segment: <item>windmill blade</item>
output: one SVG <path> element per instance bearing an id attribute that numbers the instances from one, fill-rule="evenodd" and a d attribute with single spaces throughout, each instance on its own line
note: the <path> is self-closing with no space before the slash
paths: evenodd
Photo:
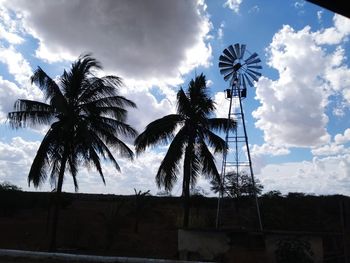
<path id="1" fill-rule="evenodd" d="M 247 69 L 247 71 L 260 77 L 262 74 L 259 72 L 249 69 Z"/>
<path id="2" fill-rule="evenodd" d="M 244 44 L 235 43 L 234 45 L 230 45 L 226 48 L 223 51 L 219 58 L 219 67 L 220 73 L 223 77 L 225 81 L 230 81 L 230 85 L 238 85 L 246 91 L 247 88 L 254 86 L 254 81 L 258 81 L 258 79 L 263 75 L 259 72 L 263 67 L 258 63 L 262 61 L 261 60 L 256 52 L 252 53 L 247 50 L 247 46 Z M 245 54 L 249 58 L 244 59 Z"/>
<path id="3" fill-rule="evenodd" d="M 248 65 L 247 68 L 261 69 L 262 69 L 262 66 L 258 65 Z"/>
<path id="4" fill-rule="evenodd" d="M 253 79 L 256 81 L 258 81 L 258 77 L 257 79 L 256 75 L 252 74 L 251 72 L 247 71 L 246 73 Z"/>
<path id="5" fill-rule="evenodd" d="M 258 56 L 258 54 L 256 53 L 254 53 L 244 61 L 247 63 L 251 62 L 249 61 L 252 60 Z"/>
<path id="6" fill-rule="evenodd" d="M 220 68 L 220 72 L 223 76 L 224 75 L 230 72 L 233 72 L 233 69 L 231 68 L 222 68 L 221 70 Z"/>
<path id="7" fill-rule="evenodd" d="M 241 47 L 240 55 L 239 59 L 243 59 L 246 48 L 246 45 L 244 44 L 242 44 Z"/>
<path id="8" fill-rule="evenodd" d="M 260 58 L 258 58 L 252 61 L 247 62 L 247 66 L 248 65 L 261 62 Z"/>
<path id="9" fill-rule="evenodd" d="M 230 79 L 233 75 L 233 71 L 224 76 L 224 80 L 226 81 Z"/>
<path id="10" fill-rule="evenodd" d="M 227 68 L 225 67 L 233 68 L 233 66 L 234 65 L 223 62 L 219 62 L 219 67 L 222 68 Z"/>
<path id="11" fill-rule="evenodd" d="M 231 44 L 228 48 L 231 53 L 236 60 L 237 56 L 237 55 L 235 51 L 234 50 L 233 46 Z"/>
<path id="12" fill-rule="evenodd" d="M 234 46 L 235 51 L 238 59 L 239 57 L 240 59 L 240 52 L 241 54 L 240 50 L 240 46 L 237 42 Z"/>
<path id="13" fill-rule="evenodd" d="M 232 61 L 232 62 L 237 58 L 232 54 L 230 53 L 228 49 L 225 49 L 223 52 L 226 56 L 230 58 Z"/>
<path id="14" fill-rule="evenodd" d="M 233 63 L 233 61 L 229 58 L 225 56 L 221 55 L 220 54 L 219 60 L 223 62 Z"/>
<path id="15" fill-rule="evenodd" d="M 252 87 L 254 86 L 252 82 L 246 74 L 244 74 L 244 78 L 245 77 L 247 81 L 249 86 Z"/>

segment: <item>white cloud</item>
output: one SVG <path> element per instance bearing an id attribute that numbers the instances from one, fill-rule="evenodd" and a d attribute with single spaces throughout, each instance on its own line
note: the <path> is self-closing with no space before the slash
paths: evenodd
<path id="1" fill-rule="evenodd" d="M 34 155 L 39 145 L 39 142 L 30 142 L 26 141 L 19 137 L 13 137 L 10 143 L 5 143 L 0 141 L 0 181 L 8 181 L 13 183 L 19 186 L 24 189 L 28 190 L 27 177 L 31 164 Z"/>
<path id="2" fill-rule="evenodd" d="M 16 34 L 8 31 L 0 24 L 0 38 L 2 38 L 9 42 L 9 43 L 14 44 L 19 44 L 23 42 L 24 40 L 23 38 Z"/>
<path id="3" fill-rule="evenodd" d="M 30 77 L 33 73 L 31 68 L 29 64 L 22 54 L 17 51 L 14 46 L 9 46 L 8 48 L 0 46 L 0 63 L 2 63 L 6 66 L 8 71 L 10 75 L 12 75 L 17 84 L 5 79 L 4 75 L 0 75 L 0 122 L 6 118 L 8 112 L 13 109 L 14 102 L 18 99 L 29 99 L 40 100 L 42 97 L 42 92 L 35 86 L 30 84 Z"/>
<path id="4" fill-rule="evenodd" d="M 320 23 L 322 21 L 323 11 L 323 10 L 317 12 L 317 17 Z"/>
<path id="5" fill-rule="evenodd" d="M 147 124 L 154 120 L 170 114 L 175 112 L 175 104 L 170 101 L 166 98 L 159 101 L 151 94 L 147 92 L 140 92 L 136 91 L 134 92 L 130 92 L 127 94 L 127 98 L 130 99 L 136 103 L 138 109 L 128 109 L 128 122 L 140 132 L 144 130 Z"/>
<path id="6" fill-rule="evenodd" d="M 279 147 L 292 146 L 311 147 L 322 146 L 330 141 L 330 136 L 327 130 L 328 119 L 325 108 L 329 105 L 330 95 L 340 95 L 347 101 L 350 71 L 348 67 L 343 65 L 345 56 L 342 48 L 337 47 L 333 53 L 326 53 L 326 50 L 319 45 L 318 37 L 322 32 L 312 32 L 308 26 L 298 32 L 289 26 L 285 26 L 277 32 L 268 48 L 268 65 L 277 70 L 280 77 L 275 81 L 262 77 L 256 85 L 256 98 L 262 104 L 252 114 L 257 119 L 256 126 L 264 132 L 265 143 Z M 346 25 L 340 30 L 338 15 L 334 17 L 335 27 L 343 35 L 339 39 L 345 39 L 348 33 Z"/>
<path id="7" fill-rule="evenodd" d="M 226 0 L 226 1 L 223 6 L 226 7 L 227 7 L 232 10 L 236 13 L 239 13 L 240 5 L 242 4 L 243 0 Z"/>
<path id="8" fill-rule="evenodd" d="M 336 155 L 340 154 L 349 153 L 349 149 L 345 148 L 344 145 L 340 145 L 333 143 L 329 144 L 327 144 L 320 147 L 315 148 L 311 151 L 313 155 L 318 156 L 327 156 Z"/>
<path id="9" fill-rule="evenodd" d="M 217 92 L 214 96 L 214 100 L 216 109 L 215 114 L 217 118 L 227 118 L 228 116 L 230 102 L 226 97 L 225 92 Z"/>
<path id="10" fill-rule="evenodd" d="M 155 177 L 166 150 L 158 148 L 158 151 L 148 150 L 144 153 L 138 156 L 132 161 L 128 159 L 120 158 L 116 153 L 114 155 L 121 168 L 120 174 L 108 161 L 102 164 L 103 173 L 106 181 L 106 185 L 104 185 L 98 173 L 92 166 L 90 170 L 83 166 L 79 167 L 77 178 L 79 187 L 79 192 L 86 193 L 113 194 L 118 194 L 127 195 L 134 194 L 134 189 L 144 191 L 151 190 L 151 194 L 155 195 L 159 190 L 155 182 Z M 51 191 L 51 186 L 48 178 L 39 189 L 35 189 L 33 185 L 28 186 L 27 178 L 33 159 L 40 144 L 40 142 L 25 141 L 23 138 L 15 137 L 8 143 L 0 142 L 0 182 L 7 181 L 16 185 L 27 191 Z M 63 191 L 68 192 L 74 192 L 74 186 L 71 175 L 67 172 L 65 176 L 63 187 Z M 172 194 L 177 196 L 181 195 L 182 189 L 182 171 L 180 167 L 180 172 L 178 175 L 178 180 L 173 189 Z M 204 178 L 200 178 L 197 185 L 209 190 L 208 181 Z M 130 144 L 129 147 L 133 148 Z"/>
<path id="11" fill-rule="evenodd" d="M 118 173 L 110 163 L 103 163 L 103 170 L 106 181 L 106 185 L 104 185 L 97 171 L 92 168 L 89 170 L 84 167 L 79 167 L 78 177 L 79 191 L 87 193 L 118 194 L 133 194 L 133 188 L 144 191 L 150 189 L 154 195 L 158 191 L 155 182 L 155 175 L 159 165 L 163 157 L 164 153 L 156 153 L 151 151 L 143 155 L 132 161 L 120 158 L 116 153 L 115 157 L 121 168 L 121 173 Z M 28 186 L 27 178 L 33 159 L 40 144 L 38 141 L 26 141 L 19 137 L 15 137 L 8 143 L 0 142 L 0 182 L 7 181 L 12 183 L 20 187 L 24 190 L 36 191 L 33 185 Z M 74 187 L 72 179 L 69 173 L 66 173 L 63 187 L 63 191 L 74 192 Z M 38 190 L 41 191 L 50 191 L 51 187 L 48 179 Z M 181 182 L 181 174 L 179 179 Z"/>
<path id="12" fill-rule="evenodd" d="M 252 150 L 252 155 L 255 156 L 268 155 L 275 156 L 286 155 L 290 153 L 289 149 L 285 147 L 278 147 L 274 145 L 270 145 L 270 144 L 265 143 L 261 145 L 253 145 Z"/>
<path id="13" fill-rule="evenodd" d="M 330 45 L 335 44 L 339 44 L 342 40 L 343 42 L 345 37 L 346 39 L 350 33 L 350 19 L 340 15 L 337 14 L 333 17 L 334 27 L 327 28 L 320 31 L 315 32 L 315 39 L 318 44 L 328 44 Z"/>
<path id="14" fill-rule="evenodd" d="M 129 0 L 117 1 L 109 0 L 100 2 L 81 0 L 67 1 L 32 1 L 12 0 L 5 2 L 6 6 L 23 15 L 23 23 L 27 31 L 39 40 L 39 48 L 36 53 L 40 58 L 52 61 L 75 58 L 81 53 L 86 51 L 91 52 L 101 61 L 108 71 L 112 70 L 122 76 L 145 80 L 155 75 L 159 79 L 174 78 L 181 73 L 183 74 L 200 65 L 208 66 L 211 55 L 211 47 L 206 42 L 211 26 L 209 19 L 205 12 L 206 5 L 198 1 L 149 0 L 127 1 Z"/>
<path id="15" fill-rule="evenodd" d="M 4 7 L 0 6 L 0 40 L 2 39 L 7 41 L 8 43 L 13 44 L 20 44 L 24 42 L 24 39 L 20 36 L 21 32 L 18 26 L 18 22 L 16 18 L 11 18 L 10 14 L 8 12 Z"/>
<path id="16" fill-rule="evenodd" d="M 32 74 L 32 70 L 28 62 L 26 61 L 21 53 L 17 52 L 13 46 L 8 47 L 10 48 L 5 48 L 0 46 L 0 62 L 5 64 L 8 68 L 9 73 L 13 75 L 15 79 L 21 86 L 25 87 L 30 85 L 30 78 Z"/>
<path id="17" fill-rule="evenodd" d="M 350 155 L 348 154 L 321 158 L 315 158 L 311 161 L 285 163 L 281 164 L 270 164 L 261 169 L 261 173 L 256 176 L 260 179 L 264 186 L 264 191 L 278 190 L 285 194 L 289 192 L 299 192 L 319 194 L 339 194 L 350 195 Z"/>
<path id="18" fill-rule="evenodd" d="M 260 11 L 260 9 L 258 5 L 254 5 L 248 12 L 249 13 L 259 13 Z"/>
<path id="19" fill-rule="evenodd" d="M 334 138 L 335 143 L 338 144 L 343 144 L 349 142 L 350 142 L 350 128 L 349 128 L 345 130 L 343 134 L 336 134 Z"/>
<path id="20" fill-rule="evenodd" d="M 104 185 L 97 171 L 92 168 L 90 170 L 80 167 L 78 176 L 79 192 L 90 193 L 115 194 L 120 194 L 127 195 L 134 194 L 134 189 L 144 191 L 151 190 L 151 194 L 156 194 L 158 191 L 155 181 L 155 176 L 159 165 L 163 157 L 163 153 L 157 153 L 153 151 L 150 151 L 145 154 L 139 156 L 132 161 L 127 159 L 119 158 L 115 155 L 117 161 L 121 168 L 121 173 L 117 172 L 113 166 L 109 163 L 104 163 L 103 168 L 104 176 L 106 181 L 106 185 Z M 68 173 L 68 176 L 64 186 L 64 191 L 74 192 L 74 189 L 71 177 Z"/>
<path id="21" fill-rule="evenodd" d="M 217 31 L 217 39 L 219 40 L 223 39 L 224 33 L 225 24 L 223 21 L 220 25 L 219 29 Z"/>
<path id="22" fill-rule="evenodd" d="M 297 1 L 294 3 L 294 7 L 298 9 L 303 8 L 305 4 L 305 1 Z"/>
<path id="23" fill-rule="evenodd" d="M 18 98 L 25 97 L 26 94 L 24 90 L 19 88 L 18 86 L 11 82 L 3 79 L 1 75 L 0 78 L 0 122 L 4 122 L 6 120 L 8 112 L 13 110 L 13 106 L 16 99 Z"/>
<path id="24" fill-rule="evenodd" d="M 312 149 L 312 153 L 313 155 L 322 156 L 333 156 L 341 154 L 345 154 L 350 153 L 350 149 L 344 145 L 349 142 L 350 142 L 350 130 L 349 128 L 345 130 L 343 134 L 336 134 L 334 137 L 334 141 L 328 144 L 323 145 L 319 147 L 316 147 Z"/>

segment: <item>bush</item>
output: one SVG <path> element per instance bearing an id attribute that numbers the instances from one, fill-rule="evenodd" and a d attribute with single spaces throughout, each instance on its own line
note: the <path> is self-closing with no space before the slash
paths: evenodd
<path id="1" fill-rule="evenodd" d="M 262 197 L 272 198 L 283 197 L 281 192 L 277 190 L 274 190 L 267 192 L 262 195 Z"/>
<path id="2" fill-rule="evenodd" d="M 23 190 L 19 187 L 10 183 L 5 181 L 5 182 L 0 183 L 0 191 L 21 191 Z"/>
<path id="3" fill-rule="evenodd" d="M 277 248 L 275 252 L 276 260 L 277 263 L 296 263 L 294 262 L 303 263 L 313 263 L 313 252 L 312 252 L 310 243 L 307 241 L 299 239 L 295 237 L 296 238 L 288 238 L 282 239 L 278 241 Z"/>

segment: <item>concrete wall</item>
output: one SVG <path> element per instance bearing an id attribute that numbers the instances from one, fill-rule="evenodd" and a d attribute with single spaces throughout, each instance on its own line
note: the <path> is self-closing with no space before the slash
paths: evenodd
<path id="1" fill-rule="evenodd" d="M 263 263 L 268 262 L 265 254 L 264 243 L 261 239 L 261 235 L 257 235 L 253 233 L 218 230 L 178 230 L 178 244 L 179 258 L 183 260 L 207 260 L 219 262 L 228 262 Z"/>
<path id="2" fill-rule="evenodd" d="M 280 239 L 284 239 L 291 236 L 288 234 L 278 233 L 280 234 L 266 233 L 262 234 L 249 232 L 222 230 L 212 230 L 178 230 L 178 250 L 180 259 L 185 260 L 208 260 L 220 262 L 270 263 L 275 263 L 275 252 L 277 248 L 277 244 Z M 319 263 L 323 262 L 323 248 L 322 237 L 309 235 L 297 235 L 297 238 L 308 241 L 310 243 L 313 254 L 313 259 L 315 263 Z"/>

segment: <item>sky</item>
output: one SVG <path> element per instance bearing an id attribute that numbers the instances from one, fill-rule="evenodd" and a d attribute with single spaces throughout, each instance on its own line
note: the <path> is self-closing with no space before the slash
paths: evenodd
<path id="1" fill-rule="evenodd" d="M 27 176 L 33 159 L 48 126 L 13 130 L 6 120 L 7 113 L 12 110 L 15 99 L 30 99 L 43 101 L 42 93 L 36 86 L 30 84 L 30 77 L 39 65 L 53 78 L 60 76 L 81 53 L 90 52 L 101 62 L 104 68 L 102 75 L 112 74 L 123 78 L 124 84 L 119 93 L 137 103 L 137 109 L 130 109 L 127 121 L 140 132 L 153 120 L 176 111 L 176 93 L 180 87 L 187 88 L 188 82 L 200 73 L 205 74 L 211 95 L 216 103 L 216 117 L 228 117 L 228 103 L 223 93 L 228 86 L 219 73 L 218 63 L 219 57 L 227 46 L 237 43 L 246 44 L 249 52 L 257 52 L 262 61 L 262 75 L 254 87 L 250 88 L 244 103 L 244 109 L 255 177 L 264 185 L 264 192 L 278 190 L 285 194 L 289 192 L 301 192 L 319 195 L 337 194 L 350 195 L 350 71 L 349 52 L 350 20 L 314 4 L 300 0 L 206 0 L 132 0 L 60 0 L 0 0 L 0 182 L 8 181 L 27 191 L 51 191 L 49 180 L 37 189 L 28 185 Z M 79 192 L 86 193 L 119 194 L 134 194 L 134 189 L 157 194 L 155 174 L 166 151 L 166 145 L 147 150 L 132 162 L 114 154 L 122 169 L 119 174 L 108 162 L 103 164 L 106 186 L 95 170 L 81 167 L 78 174 Z M 74 185 L 68 173 L 64 182 L 63 191 L 74 192 Z M 208 180 L 200 178 L 197 185 L 210 194 Z M 173 195 L 181 195 L 181 173 L 178 183 L 172 191 Z M 221 160 L 218 155 L 217 162 L 220 170 Z M 127 141 L 131 148 L 133 141 Z"/>

